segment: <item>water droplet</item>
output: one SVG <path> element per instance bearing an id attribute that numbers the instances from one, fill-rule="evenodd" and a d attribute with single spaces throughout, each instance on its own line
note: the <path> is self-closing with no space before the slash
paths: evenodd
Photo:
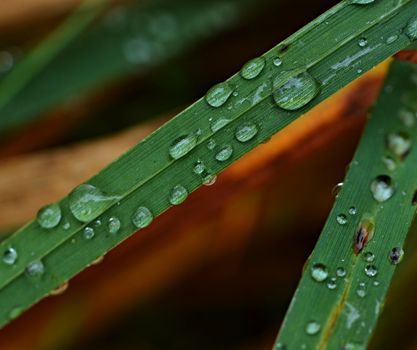
<path id="1" fill-rule="evenodd" d="M 211 88 L 207 93 L 205 97 L 206 102 L 211 106 L 216 108 L 220 107 L 225 104 L 233 92 L 233 90 L 228 83 L 224 82 L 216 85 Z"/>
<path id="2" fill-rule="evenodd" d="M 37 220 L 39 224 L 42 228 L 48 229 L 56 227 L 59 223 L 62 217 L 61 209 L 59 205 L 57 204 L 52 204 L 45 206 L 40 209 L 37 214 Z"/>
<path id="3" fill-rule="evenodd" d="M 377 266 L 371 265 L 367 265 L 364 270 L 366 275 L 369 277 L 373 277 L 377 275 L 378 271 L 376 267 Z"/>
<path id="4" fill-rule="evenodd" d="M 368 44 L 368 42 L 366 38 L 360 38 L 358 42 L 359 47 L 361 47 L 362 48 L 367 46 Z"/>
<path id="5" fill-rule="evenodd" d="M 417 17 L 413 17 L 408 23 L 405 29 L 405 33 L 412 41 L 417 40 Z"/>
<path id="6" fill-rule="evenodd" d="M 51 296 L 55 296 L 62 295 L 68 288 L 70 283 L 66 282 L 56 288 L 50 291 L 49 295 Z"/>
<path id="7" fill-rule="evenodd" d="M 372 181 L 370 188 L 373 197 L 376 201 L 381 203 L 386 201 L 392 197 L 395 191 L 392 179 L 388 176 L 386 175 L 381 175 L 377 177 L 376 178 L 376 179 Z"/>
<path id="8" fill-rule="evenodd" d="M 12 320 L 13 320 L 17 318 L 22 314 L 23 310 L 23 309 L 19 307 L 16 307 L 12 309 L 9 313 L 9 319 Z"/>
<path id="9" fill-rule="evenodd" d="M 376 280 L 374 281 L 373 282 L 373 286 L 377 287 L 378 286 L 380 285 L 380 282 Z"/>
<path id="10" fill-rule="evenodd" d="M 230 123 L 231 120 L 223 117 L 219 117 L 218 119 L 212 120 L 211 121 L 211 131 L 214 133 L 221 129 L 225 126 Z"/>
<path id="11" fill-rule="evenodd" d="M 207 186 L 211 186 L 214 185 L 217 180 L 217 175 L 211 173 L 207 173 L 203 175 L 202 181 L 203 185 Z"/>
<path id="12" fill-rule="evenodd" d="M 336 278 L 331 278 L 329 282 L 328 280 L 327 286 L 330 290 L 334 290 L 337 287 Z"/>
<path id="13" fill-rule="evenodd" d="M 336 275 L 341 278 L 345 277 L 346 275 L 346 270 L 342 267 L 338 267 L 336 271 Z"/>
<path id="14" fill-rule="evenodd" d="M 375 230 L 375 226 L 373 221 L 372 219 L 367 217 L 367 215 L 364 215 L 364 217 L 361 222 L 357 231 L 354 240 L 354 251 L 356 255 L 357 255 L 362 252 L 362 251 L 366 245 L 372 238 Z"/>
<path id="15" fill-rule="evenodd" d="M 388 37 L 385 42 L 389 45 L 393 43 L 398 39 L 398 35 L 392 35 Z"/>
<path id="16" fill-rule="evenodd" d="M 282 65 L 282 59 L 279 57 L 275 57 L 273 60 L 273 62 L 274 66 L 278 67 Z"/>
<path id="17" fill-rule="evenodd" d="M 343 346 L 342 350 L 365 350 L 365 346 L 361 344 L 355 343 L 348 343 Z"/>
<path id="18" fill-rule="evenodd" d="M 406 108 L 404 108 L 400 110 L 399 114 L 399 118 L 404 125 L 404 126 L 409 127 L 410 127 L 414 126 L 416 118 L 414 113 L 410 110 Z"/>
<path id="19" fill-rule="evenodd" d="M 213 139 L 209 139 L 211 140 L 208 140 L 207 144 L 207 148 L 210 150 L 213 150 L 216 146 L 217 145 L 215 140 Z"/>
<path id="20" fill-rule="evenodd" d="M 101 190 L 94 186 L 89 184 L 82 184 L 74 189 L 69 195 L 69 206 L 72 213 L 76 219 L 82 222 L 88 222 L 94 219 L 104 212 L 108 207 L 112 203 L 121 198 L 116 196 L 110 196 L 102 192 Z"/>
<path id="21" fill-rule="evenodd" d="M 354 216 L 357 214 L 357 208 L 353 206 L 351 207 L 350 207 L 348 211 L 349 215 Z"/>
<path id="22" fill-rule="evenodd" d="M 341 190 L 343 186 L 343 182 L 341 182 L 337 184 L 333 187 L 332 191 L 333 197 L 334 195 L 336 199 Z"/>
<path id="23" fill-rule="evenodd" d="M 352 4 L 365 5 L 373 3 L 376 0 L 350 0 L 348 1 Z"/>
<path id="24" fill-rule="evenodd" d="M 66 230 L 70 229 L 71 225 L 69 221 L 65 221 L 62 226 L 64 230 Z"/>
<path id="25" fill-rule="evenodd" d="M 233 150 L 232 146 L 228 145 L 225 145 L 218 151 L 215 157 L 215 159 L 221 162 L 227 161 L 233 154 Z"/>
<path id="26" fill-rule="evenodd" d="M 279 342 L 277 343 L 276 343 L 273 349 L 274 350 L 287 350 L 287 347 L 285 346 L 286 345 L 280 342 Z"/>
<path id="27" fill-rule="evenodd" d="M 375 259 L 375 255 L 371 252 L 366 252 L 364 255 L 365 262 L 366 261 L 370 263 L 374 261 Z"/>
<path id="28" fill-rule="evenodd" d="M 391 264 L 395 265 L 399 264 L 402 260 L 404 255 L 404 250 L 400 247 L 395 247 L 390 251 L 389 258 Z"/>
<path id="29" fill-rule="evenodd" d="M 178 205 L 185 201 L 185 200 L 188 196 L 188 192 L 186 188 L 184 186 L 180 185 L 176 185 L 171 191 L 170 193 L 169 202 L 173 205 Z"/>
<path id="30" fill-rule="evenodd" d="M 346 225 L 348 223 L 347 216 L 344 214 L 339 214 L 336 218 L 337 223 L 340 225 Z"/>
<path id="31" fill-rule="evenodd" d="M 365 285 L 363 282 L 361 282 L 358 287 L 356 291 L 356 293 L 359 297 L 364 298 L 366 296 L 366 292 Z"/>
<path id="32" fill-rule="evenodd" d="M 305 330 L 308 335 L 315 335 L 319 333 L 321 329 L 321 327 L 319 323 L 315 321 L 311 321 L 307 323 Z"/>
<path id="33" fill-rule="evenodd" d="M 137 209 L 132 217 L 132 221 L 136 228 L 144 228 L 150 225 L 153 220 L 153 215 L 149 209 L 143 206 L 142 206 Z"/>
<path id="34" fill-rule="evenodd" d="M 316 80 L 307 72 L 304 72 L 294 77 L 292 77 L 283 85 L 277 86 L 281 81 L 278 77 L 274 82 L 274 88 L 273 97 L 276 104 L 282 109 L 292 111 L 297 110 L 305 106 L 315 98 L 320 93 L 320 88 Z"/>
<path id="35" fill-rule="evenodd" d="M 169 149 L 169 153 L 172 158 L 174 159 L 178 159 L 183 157 L 191 151 L 197 144 L 197 137 L 194 133 L 189 135 L 185 135 L 180 137 L 175 140 Z"/>
<path id="36" fill-rule="evenodd" d="M 43 261 L 37 260 L 39 261 L 34 261 L 28 264 L 25 271 L 26 271 L 27 276 L 32 277 L 40 277 L 44 272 L 44 266 L 42 262 Z"/>
<path id="37" fill-rule="evenodd" d="M 247 142 L 251 140 L 256 136 L 258 132 L 258 128 L 255 123 L 247 122 L 243 124 L 239 126 L 238 126 L 235 132 L 235 136 L 238 141 L 243 143 Z"/>
<path id="38" fill-rule="evenodd" d="M 95 232 L 93 228 L 88 226 L 84 228 L 83 235 L 85 239 L 89 240 L 93 238 L 95 234 Z"/>
<path id="39" fill-rule="evenodd" d="M 386 139 L 386 144 L 388 149 L 397 157 L 401 159 L 403 159 L 409 154 L 411 147 L 411 140 L 409 136 L 405 133 L 403 132 L 396 132 L 388 135 Z"/>
<path id="40" fill-rule="evenodd" d="M 199 160 L 200 161 L 197 161 L 193 169 L 194 173 L 199 174 L 197 175 L 201 175 L 205 170 L 205 166 L 203 162 Z"/>
<path id="41" fill-rule="evenodd" d="M 3 259 L 2 257 L 3 262 L 7 265 L 14 265 L 18 258 L 18 255 L 17 250 L 11 247 L 6 249 L 3 255 Z"/>
<path id="42" fill-rule="evenodd" d="M 115 234 L 120 230 L 121 224 L 120 220 L 116 217 L 110 217 L 108 220 L 108 225 L 107 223 L 108 231 L 111 234 Z"/>
<path id="43" fill-rule="evenodd" d="M 328 276 L 328 271 L 326 266 L 322 264 L 318 263 L 317 263 L 313 265 L 311 269 L 311 276 L 314 280 L 318 282 L 322 282 L 326 280 Z"/>
<path id="44" fill-rule="evenodd" d="M 100 219 L 99 219 L 95 221 L 94 224 L 95 227 L 98 227 L 102 225 L 102 223 Z"/>
<path id="45" fill-rule="evenodd" d="M 240 72 L 243 78 L 248 80 L 256 78 L 263 70 L 265 66 L 265 60 L 263 57 L 259 57 L 251 60 L 246 63 L 242 68 Z"/>
<path id="46" fill-rule="evenodd" d="M 396 162 L 392 158 L 388 156 L 384 156 L 382 159 L 383 162 L 389 171 L 394 171 L 397 167 L 397 166 Z"/>

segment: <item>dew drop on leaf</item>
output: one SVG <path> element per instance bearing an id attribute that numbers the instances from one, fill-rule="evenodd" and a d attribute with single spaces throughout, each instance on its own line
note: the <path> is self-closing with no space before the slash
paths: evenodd
<path id="1" fill-rule="evenodd" d="M 185 135 L 178 138 L 173 142 L 169 149 L 169 153 L 172 158 L 175 159 L 179 159 L 183 157 L 191 151 L 197 144 L 197 137 L 194 133 L 189 135 Z"/>
<path id="2" fill-rule="evenodd" d="M 88 240 L 92 239 L 95 235 L 95 232 L 93 228 L 88 226 L 84 228 L 83 234 L 84 238 Z"/>
<path id="3" fill-rule="evenodd" d="M 169 202 L 173 205 L 178 205 L 185 201 L 188 196 L 188 192 L 186 188 L 184 186 L 180 185 L 177 185 L 173 187 L 170 193 L 169 200 Z"/>
<path id="4" fill-rule="evenodd" d="M 232 146 L 228 145 L 223 145 L 220 150 L 216 153 L 215 158 L 217 160 L 221 162 L 223 162 L 229 160 L 233 154 L 233 150 Z"/>
<path id="5" fill-rule="evenodd" d="M 243 143 L 247 142 L 251 140 L 256 136 L 258 132 L 258 128 L 256 124 L 249 122 L 247 122 L 243 124 L 239 126 L 238 126 L 235 132 L 235 136 L 238 141 Z"/>
<path id="6" fill-rule="evenodd" d="M 311 268 L 311 277 L 317 282 L 321 282 L 325 281 L 328 277 L 328 271 L 327 267 L 323 264 L 319 263 L 315 263 Z"/>
<path id="7" fill-rule="evenodd" d="M 351 207 L 350 207 L 348 211 L 349 215 L 354 216 L 357 214 L 357 208 L 353 206 Z"/>
<path id="8" fill-rule="evenodd" d="M 408 23 L 405 29 L 405 33 L 412 41 L 417 40 L 417 16 L 415 17 L 413 17 Z"/>
<path id="9" fill-rule="evenodd" d="M 281 80 L 278 76 L 274 81 L 273 97 L 276 104 L 281 108 L 285 110 L 292 111 L 297 110 L 305 106 L 315 98 L 320 93 L 320 87 L 316 80 L 307 72 L 304 72 L 296 76 L 289 78 L 287 82 L 280 86 Z"/>
<path id="10" fill-rule="evenodd" d="M 403 132 L 396 132 L 388 135 L 386 139 L 386 143 L 388 150 L 392 152 L 395 156 L 401 159 L 403 159 L 407 156 L 410 151 L 411 147 L 411 140 L 409 136 L 405 133 Z"/>
<path id="11" fill-rule="evenodd" d="M 206 102 L 211 106 L 216 108 L 220 107 L 225 104 L 233 92 L 233 90 L 227 82 L 223 82 L 218 84 L 214 86 L 206 93 L 205 98 Z"/>
<path id="12" fill-rule="evenodd" d="M 37 220 L 39 224 L 42 228 L 49 229 L 56 227 L 59 223 L 62 217 L 61 209 L 59 205 L 57 204 L 52 204 L 45 206 L 40 209 L 37 214 Z"/>
<path id="13" fill-rule="evenodd" d="M 205 170 L 205 166 L 203 162 L 199 160 L 195 163 L 193 170 L 195 174 L 201 175 Z"/>
<path id="14" fill-rule="evenodd" d="M 371 252 L 366 252 L 364 255 L 365 262 L 366 261 L 370 263 L 374 261 L 375 259 L 375 255 Z"/>
<path id="15" fill-rule="evenodd" d="M 336 220 L 339 225 L 343 225 L 342 226 L 347 224 L 348 223 L 347 216 L 344 214 L 339 214 L 338 216 L 337 214 Z"/>
<path id="16" fill-rule="evenodd" d="M 217 175 L 208 172 L 204 174 L 203 173 L 202 180 L 203 185 L 207 186 L 211 186 L 214 185 L 217 180 Z"/>
<path id="17" fill-rule="evenodd" d="M 44 272 L 44 264 L 41 262 L 43 261 L 37 260 L 39 261 L 34 261 L 28 264 L 25 271 L 28 277 L 40 277 Z"/>
<path id="18" fill-rule="evenodd" d="M 368 42 L 366 38 L 360 38 L 358 42 L 358 46 L 362 48 L 366 47 L 368 44 Z"/>
<path id="19" fill-rule="evenodd" d="M 391 264 L 395 265 L 399 264 L 402 260 L 404 255 L 404 250 L 400 247 L 396 247 L 392 248 L 389 255 L 389 259 L 391 263 Z"/>
<path id="20" fill-rule="evenodd" d="M 341 278 L 345 277 L 346 275 L 346 270 L 342 267 L 338 267 L 336 270 L 336 275 Z"/>
<path id="21" fill-rule="evenodd" d="M 273 62 L 274 66 L 278 67 L 282 65 L 282 59 L 279 57 L 275 57 L 273 60 Z"/>
<path id="22" fill-rule="evenodd" d="M 207 144 L 207 148 L 210 150 L 213 150 L 216 146 L 216 141 L 213 139 L 209 139 Z"/>
<path id="23" fill-rule="evenodd" d="M 240 72 L 241 76 L 245 79 L 250 80 L 255 78 L 259 76 L 259 75 L 263 70 L 265 66 L 265 60 L 263 57 L 259 57 L 251 60 L 246 63 L 242 68 Z"/>
<path id="24" fill-rule="evenodd" d="M 386 201 L 391 198 L 394 194 L 395 191 L 392 179 L 389 176 L 385 175 L 380 175 L 373 180 L 370 187 L 371 192 L 373 197 L 376 201 L 381 203 Z"/>
<path id="25" fill-rule="evenodd" d="M 120 230 L 121 224 L 120 220 L 116 217 L 110 217 L 108 220 L 107 226 L 108 228 L 108 232 L 111 234 L 115 234 Z"/>
<path id="26" fill-rule="evenodd" d="M 366 275 L 369 277 L 375 277 L 377 275 L 378 271 L 375 265 L 366 265 L 364 270 Z"/>
<path id="27" fill-rule="evenodd" d="M 321 327 L 319 323 L 315 321 L 311 321 L 309 322 L 308 322 L 305 328 L 306 333 L 309 335 L 315 335 L 319 333 L 321 329 Z"/>
<path id="28" fill-rule="evenodd" d="M 333 290 L 337 287 L 336 278 L 332 278 L 328 281 L 327 285 L 328 289 Z"/>
<path id="29" fill-rule="evenodd" d="M 146 207 L 142 206 L 140 206 L 134 213 L 132 217 L 132 221 L 136 228 L 144 228 L 150 225 L 153 220 L 153 215 L 151 211 Z"/>
<path id="30" fill-rule="evenodd" d="M 212 132 L 214 133 L 221 129 L 225 126 L 230 123 L 231 120 L 223 117 L 219 117 L 219 118 L 211 120 L 211 124 L 210 127 Z"/>
<path id="31" fill-rule="evenodd" d="M 11 247 L 9 248 L 7 248 L 3 254 L 2 261 L 7 265 L 11 265 L 15 264 L 18 258 L 18 254 L 15 248 Z"/>
<path id="32" fill-rule="evenodd" d="M 376 0 L 350 0 L 348 1 L 352 4 L 365 5 L 373 3 Z"/>

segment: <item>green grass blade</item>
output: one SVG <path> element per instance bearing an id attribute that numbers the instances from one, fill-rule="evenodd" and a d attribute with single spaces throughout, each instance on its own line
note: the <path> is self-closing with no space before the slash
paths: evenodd
<path id="1" fill-rule="evenodd" d="M 0 134 L 29 122 L 69 99 L 100 87 L 112 80 L 134 74 L 144 72 L 166 61 L 205 39 L 233 26 L 246 13 L 253 9 L 260 1 L 248 0 L 232 0 L 198 1 L 182 0 L 174 3 L 154 1 L 147 5 L 141 3 L 128 7 L 117 7 L 113 9 L 91 29 L 81 32 L 97 13 L 98 7 L 93 11 L 82 11 L 74 15 L 65 23 L 47 40 L 17 66 L 0 84 Z M 76 39 L 68 42 L 80 33 Z"/>
<path id="2" fill-rule="evenodd" d="M 108 195 L 107 200 L 96 202 L 93 214 L 85 223 L 76 220 L 69 208 L 69 196 L 59 202 L 63 218 L 58 226 L 45 230 L 35 221 L 29 223 L 0 245 L 0 255 L 12 246 L 18 253 L 18 259 L 10 266 L 0 266 L 0 325 L 4 325 L 53 289 L 86 267 L 92 261 L 105 253 L 138 229 L 131 220 L 138 207 L 146 207 L 155 218 L 171 206 L 171 191 L 180 184 L 190 193 L 205 183 L 210 184 L 216 174 L 261 143 L 295 119 L 353 80 L 359 75 L 391 55 L 410 44 L 410 37 L 405 34 L 404 29 L 410 21 L 416 21 L 412 16 L 417 11 L 417 2 L 410 0 L 393 7 L 391 0 L 380 0 L 374 4 L 363 6 L 341 3 L 264 55 L 265 66 L 256 78 L 248 80 L 236 75 L 215 89 L 220 95 L 210 103 L 219 105 L 222 95 L 231 87 L 234 92 L 221 107 L 212 107 L 202 98 L 87 182 Z M 26 275 L 27 266 L 32 262 L 42 260 L 46 272 L 35 278 Z M 177 141 L 182 138 L 183 157 L 172 158 L 168 152 Z M 110 234 L 108 224 L 112 217 L 121 221 L 121 227 L 117 234 Z M 84 233 L 86 226 L 90 227 L 87 232 L 91 236 L 91 228 L 95 229 L 95 237 L 87 240 Z M 277 106 L 272 97 L 272 91 L 281 91 L 281 95 L 275 97 L 284 109 Z M 360 38 L 367 38 L 367 45 L 358 45 Z M 285 98 L 288 89 L 292 92 L 296 88 L 290 99 Z M 388 40 L 393 34 L 397 35 L 396 40 Z M 201 172 L 197 174 L 194 170 L 196 165 Z M 350 24 L 355 18 L 355 27 Z M 97 200 L 98 193 L 91 197 Z M 85 216 L 88 212 L 77 212 Z"/>
<path id="3" fill-rule="evenodd" d="M 411 152 L 406 151 L 409 145 L 406 140 L 414 143 L 417 135 L 413 113 L 417 110 L 416 88 L 417 66 L 404 62 L 395 62 L 392 66 L 387 80 L 369 121 L 340 193 L 331 212 L 318 242 L 306 265 L 303 275 L 285 319 L 274 349 L 290 348 L 327 349 L 365 349 L 384 305 L 385 297 L 396 267 L 389 259 L 392 247 L 402 247 L 415 215 L 415 192 L 417 188 L 417 179 L 414 175 L 417 169 L 417 149 L 411 147 Z M 354 241 L 358 236 L 358 229 L 365 220 L 371 222 L 374 227 L 374 234 L 359 254 L 355 254 Z M 389 189 L 377 191 L 385 201 L 376 201 L 371 190 L 371 185 L 376 178 L 382 175 L 389 176 L 393 182 L 394 194 L 389 198 Z M 325 279 L 314 277 L 314 272 L 322 272 L 316 267 L 325 265 L 328 275 Z M 406 147 L 400 151 L 399 144 Z M 400 142 L 394 146 L 393 140 Z"/>

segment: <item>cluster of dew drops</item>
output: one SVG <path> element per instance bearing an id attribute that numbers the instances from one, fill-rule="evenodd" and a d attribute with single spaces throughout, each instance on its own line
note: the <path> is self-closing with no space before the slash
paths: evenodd
<path id="1" fill-rule="evenodd" d="M 385 138 L 386 154 L 381 160 L 387 169 L 388 174 L 394 173 L 400 162 L 405 160 L 412 147 L 412 141 L 409 135 L 403 131 L 389 133 Z M 313 263 L 309 270 L 310 276 L 314 282 L 325 285 L 328 290 L 336 290 L 339 282 L 343 282 L 348 273 L 343 266 L 336 267 L 333 276 L 326 264 L 318 263 Z M 374 200 L 381 204 L 390 199 L 395 193 L 395 184 L 390 175 L 383 174 L 376 177 L 370 184 L 370 192 Z M 362 253 L 368 240 L 371 239 L 375 228 L 372 219 L 364 215 L 353 242 L 353 248 L 356 254 Z M 365 262 L 363 272 L 366 277 L 372 279 L 372 286 L 377 287 L 381 284 L 377 279 L 378 269 L 375 263 L 376 257 L 372 251 L 366 251 L 361 255 Z M 398 116 L 405 128 L 415 126 L 417 118 L 417 106 L 411 103 L 400 111 Z M 399 264 L 403 258 L 404 254 L 402 247 L 393 247 L 387 254 L 388 261 L 393 265 Z M 355 206 L 351 206 L 346 213 L 340 213 L 335 219 L 337 224 L 343 226 L 347 225 L 350 217 L 357 215 L 358 210 Z M 310 320 L 305 326 L 305 333 L 310 336 L 318 335 L 321 330 L 321 324 L 315 320 Z M 403 31 L 412 40 L 417 40 L 417 17 L 414 17 Z M 362 280 L 358 285 L 355 292 L 358 298 L 365 298 L 367 294 L 367 284 Z M 361 343 L 345 343 L 344 350 L 354 350 L 365 349 Z M 372 3 L 376 0 L 349 0 L 351 4 L 366 5 Z M 286 345 L 279 341 L 275 346 L 274 350 L 287 350 Z M 357 44 L 361 47 L 365 47 L 369 44 L 365 38 L 361 38 Z M 340 182 L 333 191 L 336 196 L 344 184 Z M 395 35 L 387 38 L 387 45 L 393 42 L 399 37 Z M 417 191 L 411 201 L 413 205 L 417 205 Z M 412 77 L 417 86 L 417 73 Z M 402 191 L 403 196 L 407 194 Z"/>

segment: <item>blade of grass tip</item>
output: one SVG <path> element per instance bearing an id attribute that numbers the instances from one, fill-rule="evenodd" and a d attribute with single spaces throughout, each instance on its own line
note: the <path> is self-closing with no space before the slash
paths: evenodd
<path id="1" fill-rule="evenodd" d="M 192 46 L 234 25 L 246 14 L 268 1 L 242 0 L 178 1 L 174 3 L 164 2 L 154 0 L 145 5 L 141 3 L 125 6 L 114 7 L 93 27 L 81 33 L 81 31 L 93 16 L 92 13 L 74 15 L 48 40 L 41 45 L 12 71 L 7 79 L 0 83 L 0 134 L 4 134 L 9 130 L 30 122 L 47 111 L 71 98 L 95 89 L 112 80 L 133 74 L 145 72 L 188 49 Z M 98 56 L 101 64 L 96 64 Z"/>
<path id="2" fill-rule="evenodd" d="M 108 0 L 83 0 L 77 8 L 44 40 L 26 57 L 21 60 L 0 82 L 0 112 L 2 121 L 9 120 L 14 118 L 8 116 L 3 110 L 6 106 L 30 80 L 46 67 L 55 56 L 87 27 L 102 11 Z M 61 70 L 65 70 L 65 66 L 61 66 Z"/>
<path id="3" fill-rule="evenodd" d="M 327 349 L 365 349 L 384 305 L 384 301 L 396 267 L 402 258 L 404 242 L 415 215 L 417 178 L 411 175 L 417 172 L 417 149 L 413 146 L 417 137 L 414 114 L 417 110 L 416 88 L 417 66 L 410 63 L 397 61 L 393 63 L 381 94 L 376 104 L 343 185 L 317 244 L 308 260 L 299 285 L 295 293 L 275 345 L 275 349 L 290 348 Z"/>
<path id="4" fill-rule="evenodd" d="M 0 244 L 0 257 L 4 258 L 0 271 L 0 325 L 5 325 L 23 311 L 135 232 L 145 228 L 159 215 L 173 205 L 177 205 L 184 201 L 189 193 L 201 186 L 214 184 L 218 173 L 301 115 L 350 82 L 363 72 L 410 44 L 415 38 L 406 30 L 416 19 L 417 2 L 405 0 L 393 8 L 391 0 L 381 0 L 372 5 L 360 5 L 344 2 L 338 5 L 265 54 L 245 64 L 240 73 L 210 89 L 204 98 L 198 101 L 84 184 L 79 186 L 58 203 L 45 207 L 38 212 L 38 220 L 29 223 Z M 387 40 L 393 33 L 398 33 L 396 40 Z M 363 48 L 363 38 L 368 41 Z"/>

